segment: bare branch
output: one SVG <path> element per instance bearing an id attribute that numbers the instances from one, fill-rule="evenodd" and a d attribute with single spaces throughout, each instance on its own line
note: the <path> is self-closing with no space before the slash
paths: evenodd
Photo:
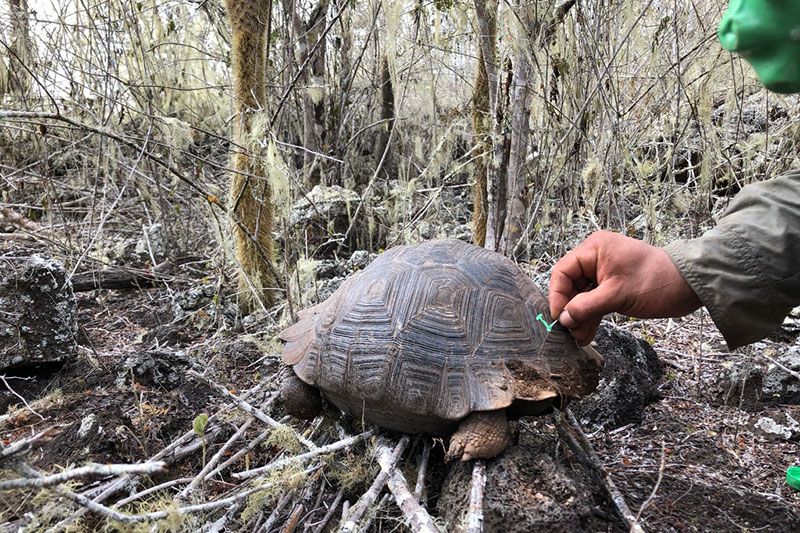
<path id="1" fill-rule="evenodd" d="M 414 494 L 417 499 L 424 503 L 425 481 L 431 448 L 431 440 L 427 438 L 423 438 L 423 450 L 420 456 L 418 468 L 418 474 Z"/>
<path id="2" fill-rule="evenodd" d="M 108 465 L 92 464 L 82 467 L 67 470 L 62 473 L 33 478 L 24 478 L 0 481 L 0 491 L 24 488 L 43 488 L 61 484 L 73 479 L 88 477 L 128 474 L 148 474 L 163 473 L 166 469 L 166 464 L 162 462 L 129 465 L 123 464 L 112 464 Z"/>
<path id="3" fill-rule="evenodd" d="M 252 423 L 252 419 L 248 419 L 234 434 L 217 452 L 206 464 L 205 466 L 197 475 L 188 486 L 183 489 L 176 497 L 178 499 L 183 499 L 189 496 L 192 491 L 205 480 L 207 475 L 211 472 L 220 460 L 228 451 L 245 433 Z"/>
<path id="4" fill-rule="evenodd" d="M 408 444 L 409 438 L 405 436 L 400 439 L 389 460 L 389 469 L 384 471 L 383 467 L 369 488 L 349 510 L 348 514 L 342 518 L 343 524 L 339 530 L 346 533 L 356 531 L 359 523 L 368 509 L 374 504 L 387 481 L 389 474 L 389 470 L 393 470 L 400 459 Z"/>
<path id="5" fill-rule="evenodd" d="M 486 480 L 486 470 L 484 461 L 478 460 L 474 465 L 472 475 L 466 529 L 467 533 L 481 533 L 483 530 L 483 503 L 484 491 Z"/>
<path id="6" fill-rule="evenodd" d="M 358 435 L 350 437 L 322 447 L 317 447 L 313 450 L 299 455 L 287 457 L 258 468 L 239 472 L 231 475 L 237 479 L 249 479 L 263 474 L 272 470 L 280 468 L 293 463 L 302 463 L 309 459 L 347 448 L 362 440 L 369 438 L 373 433 L 371 430 Z"/>
<path id="7" fill-rule="evenodd" d="M 439 531 L 428 513 L 413 496 L 402 473 L 397 469 L 396 464 L 392 464 L 393 454 L 392 450 L 385 441 L 379 440 L 376 452 L 377 459 L 381 467 L 381 471 L 388 473 L 387 484 L 394 497 L 397 504 L 413 531 L 417 532 L 432 533 Z"/>

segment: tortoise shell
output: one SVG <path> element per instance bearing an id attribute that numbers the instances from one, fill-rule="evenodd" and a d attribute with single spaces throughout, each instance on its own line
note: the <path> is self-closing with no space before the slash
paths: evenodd
<path id="1" fill-rule="evenodd" d="M 318 387 L 327 399 L 348 414 L 399 431 L 445 434 L 453 430 L 458 421 L 472 412 L 510 408 L 511 414 L 535 414 L 548 411 L 553 403 L 584 396 L 596 388 L 600 364 L 596 351 L 580 349 L 565 328 L 556 325 L 550 332 L 537 315 L 549 316 L 546 297 L 514 263 L 498 253 L 457 240 L 444 240 L 396 247 L 378 256 L 365 270 L 349 278 L 328 300 L 299 313 L 299 321 L 278 335 L 286 343 L 281 357 L 305 383 Z"/>

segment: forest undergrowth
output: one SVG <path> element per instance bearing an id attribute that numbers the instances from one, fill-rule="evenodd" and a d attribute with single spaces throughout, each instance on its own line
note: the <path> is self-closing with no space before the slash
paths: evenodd
<path id="1" fill-rule="evenodd" d="M 264 1 L 270 12 L 266 48 L 267 103 L 252 116 L 253 132 L 244 142 L 232 137 L 231 36 L 221 0 L 63 2 L 56 0 L 12 0 L 0 9 L 0 255 L 45 255 L 59 260 L 73 281 L 112 274 L 135 280 L 125 289 L 77 290 L 78 358 L 61 367 L 3 382 L 9 392 L 0 398 L 0 439 L 5 447 L 35 437 L 26 462 L 47 474 L 89 463 L 146 463 L 154 469 L 149 475 L 126 474 L 2 492 L 0 529 L 14 530 L 329 531 L 340 527 L 345 505 L 359 509 L 359 530 L 407 530 L 410 522 L 380 485 L 372 501 L 364 501 L 381 470 L 378 457 L 396 452 L 388 470 L 402 473 L 440 528 L 450 530 L 436 507 L 445 476 L 441 443 L 420 437 L 405 439 L 330 414 L 307 424 L 284 416 L 276 398 L 280 347 L 276 335 L 300 309 L 316 303 L 385 248 L 437 238 L 473 239 L 474 191 L 485 150 L 472 117 L 479 57 L 475 9 L 470 1 Z M 595 229 L 609 229 L 660 245 L 708 230 L 742 186 L 800 167 L 800 98 L 766 93 L 742 61 L 721 50 L 713 35 L 724 6 L 717 2 L 558 2 L 501 2 L 497 13 L 498 129 L 522 162 L 515 168 L 525 183 L 523 233 L 511 254 L 543 289 L 553 263 Z M 644 321 L 611 316 L 616 326 L 652 343 L 664 366 L 659 402 L 645 408 L 642 421 L 607 430 L 586 430 L 600 461 L 646 531 L 797 530 L 800 496 L 782 482 L 786 467 L 798 460 L 797 439 L 766 436 L 754 427 L 760 417 L 800 420 L 798 406 L 773 403 L 743 410 L 744 391 L 726 406 L 712 385 L 734 362 L 764 368 L 800 343 L 794 329 L 731 355 L 703 310 L 682 320 Z M 278 303 L 242 313 L 229 220 L 230 153 L 241 149 L 262 164 L 274 214 Z M 558 423 L 549 417 L 517 424 L 516 442 L 552 454 L 569 467 L 578 463 L 575 452 L 558 442 Z M 590 530 L 623 530 L 607 495 L 598 488 Z M 518 79 L 526 79 L 525 135 L 513 129 Z M 0 459 L 0 483 L 18 475 Z M 522 60 L 528 67 L 523 78 L 514 67 Z M 91 498 L 104 508 L 87 511 Z"/>

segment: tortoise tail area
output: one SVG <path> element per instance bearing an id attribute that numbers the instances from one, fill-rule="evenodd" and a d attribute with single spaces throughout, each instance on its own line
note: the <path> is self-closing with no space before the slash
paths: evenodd
<path id="1" fill-rule="evenodd" d="M 286 343 L 282 352 L 282 360 L 285 365 L 293 366 L 301 361 L 316 339 L 316 328 L 318 312 L 312 312 L 320 306 L 317 306 L 308 310 L 300 316 L 300 320 L 296 323 L 280 332 L 278 338 L 282 340 Z"/>
<path id="2" fill-rule="evenodd" d="M 357 273 L 349 278 L 326 300 L 316 305 L 298 312 L 298 322 L 280 332 L 277 337 L 286 343 L 282 352 L 282 360 L 284 364 L 291 366 L 300 365 L 294 368 L 299 377 L 304 381 L 310 384 L 316 384 L 316 366 L 319 353 L 320 336 L 324 336 L 326 331 L 330 330 L 340 315 L 347 311 L 342 308 L 347 305 L 346 298 L 349 288 L 362 273 Z"/>

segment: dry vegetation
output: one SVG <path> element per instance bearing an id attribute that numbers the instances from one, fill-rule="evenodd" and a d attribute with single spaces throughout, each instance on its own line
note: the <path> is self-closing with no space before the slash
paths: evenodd
<path id="1" fill-rule="evenodd" d="M 365 428 L 329 417 L 307 424 L 285 419 L 274 405 L 278 347 L 273 335 L 295 311 L 324 296 L 327 281 L 314 278 L 331 259 L 346 272 L 359 268 L 350 254 L 437 237 L 469 237 L 475 179 L 496 151 L 510 176 L 522 185 L 519 242 L 505 250 L 540 274 L 587 233 L 599 228 L 616 230 L 660 244 L 703 232 L 742 186 L 798 167 L 800 99 L 762 91 L 746 64 L 721 49 L 714 34 L 725 3 L 713 1 L 532 0 L 498 3 L 495 100 L 501 119 L 486 126 L 503 140 L 493 147 L 475 137 L 472 107 L 479 42 L 474 3 L 459 0 L 410 1 L 268 0 L 264 106 L 251 112 L 248 136 L 233 138 L 236 118 L 231 77 L 231 34 L 222 0 L 9 0 L 0 7 L 0 251 L 39 251 L 61 259 L 70 275 L 122 270 L 154 282 L 156 289 L 85 292 L 78 296 L 81 360 L 41 384 L 25 381 L 13 388 L 30 403 L 0 414 L 0 437 L 5 445 L 40 433 L 29 461 L 44 473 L 93 462 L 166 461 L 171 471 L 120 484 L 119 477 L 1 493 L 0 527 L 91 529 L 230 530 L 321 529 L 337 525 L 344 501 L 354 504 L 371 486 L 380 466 L 371 458 L 392 453 L 388 442 L 356 438 Z M 685 321 L 621 324 L 651 341 L 673 366 L 661 388 L 665 401 L 648 411 L 644 424 L 613 433 L 591 435 L 602 459 L 646 528 L 714 530 L 696 518 L 738 498 L 797 505 L 800 500 L 779 482 L 782 471 L 797 455 L 796 443 L 764 443 L 746 428 L 750 415 L 731 408 L 710 407 L 702 381 L 717 372 L 725 359 L 707 318 L 698 315 Z M 251 177 L 271 192 L 278 302 L 243 317 L 238 306 L 253 286 L 237 286 L 227 194 L 235 151 L 247 154 L 263 170 Z M 308 199 L 315 184 L 354 190 L 349 221 L 324 227 L 321 238 L 291 207 Z M 360 525 L 378 530 L 403 529 L 403 516 L 378 493 Z M 114 487 L 102 501 L 127 515 L 155 514 L 123 527 L 121 516 L 84 512 L 85 502 Z M 431 448 L 418 439 L 410 443 L 400 469 L 413 481 Z M 727 493 L 683 498 L 689 510 L 681 514 L 679 500 L 694 484 L 727 486 Z M 107 433 L 88 444 L 79 428 L 93 412 Z M 123 495 L 180 478 L 184 481 L 120 505 Z M 672 450 L 659 491 L 647 497 L 663 469 L 662 449 Z M 234 458 L 231 468 L 209 477 L 203 467 Z M 204 430 L 192 432 L 192 423 L 202 411 L 212 415 Z M 244 398 L 262 411 L 255 419 L 238 403 Z M 18 477 L 0 457 L 0 480 Z M 264 465 L 270 470 L 241 478 L 230 475 Z M 309 461 L 292 463 L 285 458 L 312 450 Z M 733 517 L 729 529 L 751 529 Z M 774 529 L 798 525 L 789 516 Z M 513 81 L 528 80 L 522 93 Z M 442 460 L 435 446 L 430 463 Z"/>

